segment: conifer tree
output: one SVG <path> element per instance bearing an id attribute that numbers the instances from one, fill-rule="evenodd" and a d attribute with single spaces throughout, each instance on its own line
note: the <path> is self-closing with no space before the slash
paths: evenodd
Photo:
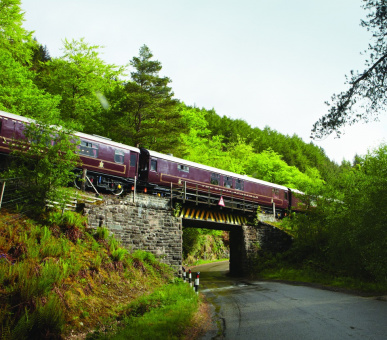
<path id="1" fill-rule="evenodd" d="M 114 109 L 117 134 L 121 136 L 123 142 L 137 146 L 144 146 L 158 151 L 171 152 L 176 148 L 176 142 L 184 126 L 183 121 L 178 109 L 178 101 L 174 99 L 172 89 L 168 86 L 171 81 L 168 77 L 161 77 L 159 74 L 162 68 L 161 62 L 152 59 L 153 55 L 147 46 L 143 45 L 140 49 L 138 57 L 134 57 L 129 64 L 135 69 L 131 74 L 132 81 L 127 83 L 124 87 L 123 92 L 119 97 L 118 104 Z"/>

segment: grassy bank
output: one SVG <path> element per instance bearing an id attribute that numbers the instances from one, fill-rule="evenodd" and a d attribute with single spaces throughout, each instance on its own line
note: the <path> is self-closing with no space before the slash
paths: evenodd
<path id="1" fill-rule="evenodd" d="M 149 295 L 140 298 L 125 306 L 124 307 L 119 319 L 120 323 L 116 329 L 107 333 L 98 331 L 93 334 L 88 336 L 87 339 L 180 339 L 184 337 L 185 331 L 191 320 L 198 308 L 198 298 L 189 285 L 179 280 L 177 284 L 167 285 Z"/>
<path id="2" fill-rule="evenodd" d="M 163 328 L 167 338 L 182 338 L 186 327 L 198 308 L 198 296 L 179 280 L 173 277 L 172 269 L 157 261 L 153 254 L 143 251 L 129 252 L 121 247 L 115 238 L 104 228 L 93 230 L 88 229 L 86 220 L 78 214 L 67 212 L 63 215 L 59 212 L 52 212 L 33 220 L 17 214 L 7 213 L 1 210 L 0 222 L 0 339 L 60 339 L 73 337 L 82 338 L 91 338 L 133 337 L 134 332 L 138 334 L 158 334 Z M 168 317 L 168 325 L 164 324 Z"/>
<path id="3" fill-rule="evenodd" d="M 341 290 L 362 295 L 387 295 L 387 286 L 381 283 L 369 282 L 349 277 L 331 275 L 308 268 L 300 268 L 282 267 L 280 268 L 263 270 L 263 271 L 259 273 L 258 277 L 263 279 L 274 280 L 289 281 L 287 282 L 300 283 L 313 284 L 334 290 Z"/>

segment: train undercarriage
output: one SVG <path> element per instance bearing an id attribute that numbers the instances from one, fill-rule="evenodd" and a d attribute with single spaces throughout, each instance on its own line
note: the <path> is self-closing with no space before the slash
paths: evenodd
<path id="1" fill-rule="evenodd" d="M 133 181 L 120 178 L 90 171 L 88 171 L 86 176 L 83 176 L 83 173 L 80 171 L 76 171 L 76 177 L 74 181 L 74 186 L 79 189 L 85 188 L 87 190 L 96 191 L 98 194 L 100 190 L 101 191 L 109 193 L 118 196 L 122 194 L 125 191 L 131 190 L 133 185 Z"/>

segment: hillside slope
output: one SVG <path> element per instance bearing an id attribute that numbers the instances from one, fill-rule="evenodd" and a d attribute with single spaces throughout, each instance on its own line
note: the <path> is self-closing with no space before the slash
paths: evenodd
<path id="1" fill-rule="evenodd" d="M 149 301 L 157 301 L 149 304 L 146 299 L 137 303 L 137 312 L 133 314 L 133 303 L 158 290 L 165 290 L 171 282 L 178 282 L 169 267 L 157 261 L 153 255 L 144 251 L 136 251 L 131 253 L 120 247 L 115 238 L 104 227 L 93 230 L 88 229 L 85 218 L 78 214 L 70 212 L 52 212 L 35 221 L 31 220 L 20 214 L 10 213 L 1 210 L 0 225 L 0 339 L 60 339 L 72 336 L 84 336 L 91 331 L 98 329 L 104 334 L 114 332 L 133 315 L 139 316 L 168 303 L 159 298 Z M 185 318 L 190 319 L 197 308 L 197 296 L 184 283 L 173 288 L 183 300 L 189 298 L 192 306 Z M 173 303 L 177 303 L 179 299 L 170 298 Z M 182 332 L 182 326 L 176 327 L 177 331 Z M 168 293 L 158 293 L 163 297 Z"/>

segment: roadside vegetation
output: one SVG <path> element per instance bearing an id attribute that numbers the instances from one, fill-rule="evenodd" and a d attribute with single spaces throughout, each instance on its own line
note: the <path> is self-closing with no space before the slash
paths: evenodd
<path id="1" fill-rule="evenodd" d="M 60 339 L 71 335 L 86 336 L 91 339 L 98 338 L 141 338 L 141 333 L 146 338 L 155 334 L 163 334 L 167 338 L 182 338 L 184 331 L 198 307 L 198 297 L 191 287 L 174 277 L 171 268 L 161 263 L 150 253 L 143 251 L 129 252 L 120 246 L 118 241 L 103 227 L 93 230 L 88 229 L 85 218 L 74 212 L 52 212 L 45 214 L 35 221 L 17 213 L 8 213 L 2 210 L 0 224 L 0 339 Z"/>
<path id="2" fill-rule="evenodd" d="M 326 186 L 312 197 L 317 204 L 305 213 L 291 216 L 280 223 L 280 227 L 290 233 L 294 238 L 293 246 L 287 253 L 275 255 L 265 254 L 258 254 L 254 260 L 260 276 L 270 278 L 320 283 L 340 287 L 344 287 L 362 291 L 387 292 L 387 232 L 386 215 L 384 209 L 387 205 L 387 146 L 383 145 L 364 156 L 357 158 L 355 166 L 348 164 L 336 181 L 336 186 Z"/>

